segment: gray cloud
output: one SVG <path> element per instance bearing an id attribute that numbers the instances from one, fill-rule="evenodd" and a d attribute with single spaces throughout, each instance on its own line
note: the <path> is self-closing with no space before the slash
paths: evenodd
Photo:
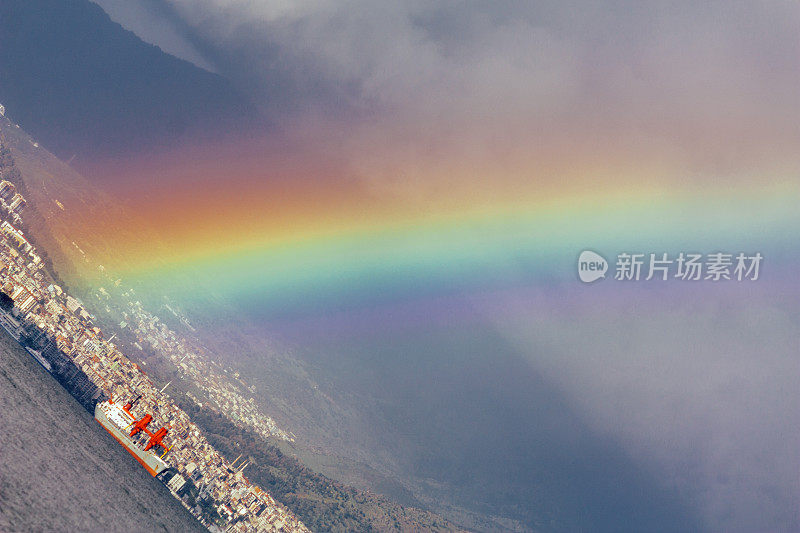
<path id="1" fill-rule="evenodd" d="M 492 311 L 497 324 L 508 340 L 515 343 L 547 380 L 560 388 L 601 434 L 612 434 L 636 463 L 652 468 L 666 486 L 676 487 L 697 506 L 708 529 L 715 531 L 795 530 L 798 526 L 796 502 L 800 487 L 797 479 L 800 411 L 795 383 L 799 374 L 796 358 L 797 342 L 792 319 L 798 308 L 790 296 L 780 296 L 781 286 L 761 286 L 752 291 L 738 288 L 727 293 L 704 286 L 702 298 L 674 286 L 659 293 L 633 288 L 607 287 L 587 293 L 582 286 L 556 299 L 544 294 L 522 293 L 504 300 L 505 309 Z"/>
<path id="2" fill-rule="evenodd" d="M 633 95 L 654 100 L 673 99 L 680 105 L 714 106 L 718 99 L 708 99 L 708 92 L 742 101 L 786 89 L 800 79 L 796 68 L 799 49 L 794 30 L 800 17 L 796 2 L 713 2 L 699 3 L 621 2 L 495 2 L 345 1 L 257 2 L 210 0 L 163 0 L 194 32 L 196 37 L 230 62 L 219 66 L 233 76 L 261 82 L 251 88 L 274 98 L 273 88 L 291 87 L 303 105 L 332 104 L 318 96 L 339 96 L 345 105 L 368 106 L 372 104 L 411 106 L 415 101 L 423 111 L 453 107 L 463 113 L 470 106 L 518 112 L 552 110 L 553 104 L 621 93 L 629 106 Z M 241 67 L 254 67 L 246 74 Z"/>
<path id="3" fill-rule="evenodd" d="M 765 161 L 798 164 L 795 147 L 800 140 L 796 125 L 800 115 L 800 45 L 796 38 L 800 9 L 796 2 L 658 2 L 652 1 L 498 2 L 323 0 L 255 2 L 242 0 L 139 0 L 166 12 L 186 38 L 219 72 L 235 80 L 278 123 L 307 146 L 344 155 L 356 173 L 381 192 L 428 198 L 488 175 L 501 176 L 506 189 L 564 171 L 564 160 L 597 159 L 612 165 L 669 161 L 676 173 L 704 175 L 753 175 Z"/>
<path id="4" fill-rule="evenodd" d="M 643 166 L 674 165 L 667 170 L 684 176 L 709 174 L 727 183 L 737 178 L 770 181 L 769 163 L 799 169 L 800 121 L 800 4 L 794 1 L 752 2 L 449 2 L 336 0 L 255 2 L 243 0 L 162 0 L 202 55 L 256 98 L 270 116 L 283 118 L 288 133 L 310 144 L 342 152 L 356 171 L 380 191 L 430 197 L 439 180 L 440 191 L 468 190 L 472 181 L 513 180 L 542 180 L 535 170 L 550 158 L 570 164 L 579 159 L 644 161 Z M 671 484 L 686 488 L 714 530 L 790 529 L 797 526 L 798 412 L 796 326 L 786 317 L 798 315 L 796 305 L 765 290 L 762 301 L 741 307 L 749 297 L 663 301 L 664 309 L 644 318 L 619 294 L 593 303 L 603 312 L 591 314 L 584 303 L 560 316 L 550 314 L 564 303 L 523 298 L 496 324 L 544 376 L 564 390 L 601 432 L 614 434 L 637 461 L 650 464 Z M 654 295 L 628 295 L 641 308 L 652 305 Z"/>
<path id="5" fill-rule="evenodd" d="M 346 155 L 356 173 L 384 192 L 431 197 L 483 175 L 503 176 L 506 189 L 532 178 L 531 169 L 543 167 L 553 175 L 565 159 L 597 158 L 623 161 L 669 161 L 675 172 L 724 175 L 752 175 L 765 160 L 797 160 L 794 147 L 800 140 L 796 125 L 800 115 L 800 45 L 796 38 L 800 9 L 796 2 L 587 2 L 451 2 L 336 0 L 289 2 L 254 2 L 231 0 L 161 0 L 221 72 L 237 81 L 266 111 L 306 144 Z"/>

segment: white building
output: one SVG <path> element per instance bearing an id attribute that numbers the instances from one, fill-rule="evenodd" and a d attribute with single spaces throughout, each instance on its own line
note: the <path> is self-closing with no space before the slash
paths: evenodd
<path id="1" fill-rule="evenodd" d="M 18 309 L 23 313 L 27 313 L 37 302 L 35 297 L 29 293 L 28 293 L 22 297 L 17 305 Z"/>
<path id="2" fill-rule="evenodd" d="M 178 492 L 185 484 L 185 479 L 179 474 L 175 474 L 170 480 L 167 485 L 173 492 Z"/>
<path id="3" fill-rule="evenodd" d="M 11 225 L 7 222 L 3 222 L 0 226 L 0 232 L 11 238 L 16 241 L 17 245 L 21 247 L 25 253 L 29 252 L 32 247 L 24 237 L 22 231 L 18 230 Z"/>
<path id="4" fill-rule="evenodd" d="M 82 307 L 82 302 L 75 298 L 70 295 L 68 295 L 66 299 L 66 305 L 69 311 L 73 313 L 78 309 Z"/>
<path id="5" fill-rule="evenodd" d="M 7 200 L 10 200 L 16 193 L 16 189 L 14 185 L 10 182 L 6 180 L 2 180 L 0 183 L 0 198 Z"/>
<path id="6" fill-rule="evenodd" d="M 18 212 L 26 206 L 26 201 L 23 196 L 18 193 L 13 197 L 9 206 L 10 209 Z"/>

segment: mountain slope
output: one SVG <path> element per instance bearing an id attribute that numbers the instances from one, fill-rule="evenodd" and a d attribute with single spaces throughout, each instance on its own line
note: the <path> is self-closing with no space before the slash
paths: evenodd
<path id="1" fill-rule="evenodd" d="M 0 117 L 0 169 L 0 177 L 12 181 L 28 202 L 22 217 L 23 223 L 21 228 L 40 252 L 54 278 L 81 292 L 91 285 L 92 280 L 98 273 L 98 265 L 117 267 L 123 265 L 138 253 L 142 253 L 141 249 L 123 250 L 109 242 L 112 237 L 136 234 L 135 240 L 157 257 L 162 248 L 157 235 L 148 228 L 135 223 L 125 207 L 95 187 L 87 179 L 43 148 L 23 130 L 7 118 Z"/>
<path id="2" fill-rule="evenodd" d="M 115 233 L 101 230 L 107 225 L 117 228 L 116 235 L 133 232 L 155 259 L 164 252 L 158 236 L 133 220 L 119 202 L 104 194 L 74 170 L 51 154 L 7 118 L 0 119 L 0 158 L 0 177 L 12 180 L 28 201 L 23 216 L 23 228 L 40 253 L 47 252 L 53 277 L 86 300 L 88 308 L 99 316 L 105 316 L 101 309 L 92 309 L 93 300 L 90 295 L 99 262 L 113 270 L 125 264 L 137 250 L 125 251 L 107 242 Z M 383 496 L 351 487 L 311 470 L 295 458 L 252 432 L 242 429 L 219 415 L 195 405 L 187 400 L 182 405 L 224 455 L 231 460 L 240 452 L 248 457 L 252 465 L 249 474 L 279 501 L 291 509 L 306 523 L 320 530 L 345 531 L 411 531 L 460 530 L 458 526 L 436 514 L 410 506 L 403 506 Z M 148 373 L 162 383 L 173 381 L 173 391 L 184 391 L 173 365 L 165 361 L 148 361 Z M 124 332 L 113 328 L 114 321 L 100 322 L 107 333 L 119 333 L 119 346 L 126 346 Z"/>
<path id="3" fill-rule="evenodd" d="M 4 0 L 0 5 L 0 101 L 21 125 L 54 153 L 64 159 L 74 157 L 79 166 L 99 158 L 122 157 L 169 144 L 207 129 L 225 129 L 254 115 L 254 109 L 225 79 L 167 54 L 114 23 L 100 7 L 86 0 Z"/>

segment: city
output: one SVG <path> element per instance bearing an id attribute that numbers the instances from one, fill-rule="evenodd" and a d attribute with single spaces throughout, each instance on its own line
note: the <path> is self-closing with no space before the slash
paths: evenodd
<path id="1" fill-rule="evenodd" d="M 107 400 L 123 402 L 139 398 L 131 412 L 138 418 L 152 413 L 152 425 L 168 428 L 168 451 L 163 458 L 171 468 L 162 477 L 169 488 L 191 513 L 212 530 L 220 529 L 236 532 L 275 531 L 309 531 L 292 513 L 244 476 L 245 460 L 226 460 L 208 442 L 202 432 L 174 402 L 164 388 L 159 390 L 147 375 L 118 349 L 111 338 L 106 338 L 82 303 L 49 280 L 41 259 L 23 233 L 7 220 L 20 222 L 25 201 L 10 182 L 3 180 L 0 184 L 0 199 L 6 220 L 0 226 L 0 282 L 4 297 L 0 299 L 0 325 L 26 348 L 46 370 L 54 374 L 87 409 L 93 410 L 93 404 Z M 245 401 L 234 389 L 215 374 L 170 331 L 142 309 L 140 304 L 132 307 L 130 315 L 138 320 L 137 334 L 168 353 L 189 376 L 201 382 L 220 409 L 230 412 L 260 433 L 291 439 L 289 435 L 277 428 L 272 420 L 260 414 L 252 401 Z"/>
<path id="2" fill-rule="evenodd" d="M 800 531 L 800 368 L 798 357 L 800 238 L 800 2 L 538 1 L 534 2 L 150 0 L 0 0 L 0 533 L 29 531 L 364 532 L 434 533 Z"/>

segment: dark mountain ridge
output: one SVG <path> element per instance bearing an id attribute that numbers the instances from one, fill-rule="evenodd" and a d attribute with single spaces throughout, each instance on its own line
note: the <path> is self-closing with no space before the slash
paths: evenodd
<path id="1" fill-rule="evenodd" d="M 236 90 L 228 80 L 163 52 L 159 47 L 147 44 L 115 22 L 97 5 L 87 0 L 4 0 L 0 5 L 0 101 L 16 121 L 61 159 L 75 158 L 74 164 L 83 172 L 92 161 L 127 156 L 157 150 L 193 136 L 245 127 L 257 113 L 251 103 Z"/>

